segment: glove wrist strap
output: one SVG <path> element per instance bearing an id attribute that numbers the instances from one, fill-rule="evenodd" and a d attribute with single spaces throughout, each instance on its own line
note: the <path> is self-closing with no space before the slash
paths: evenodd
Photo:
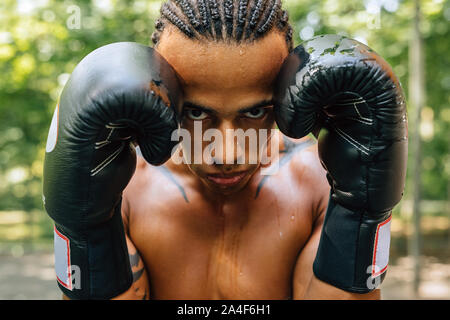
<path id="1" fill-rule="evenodd" d="M 387 269 L 389 255 L 391 211 L 375 217 L 364 212 L 358 212 L 343 207 L 330 198 L 325 218 L 318 250 L 313 266 L 314 273 L 317 278 L 343 290 L 356 293 L 367 293 L 377 288 L 383 280 Z"/>
<path id="2" fill-rule="evenodd" d="M 57 277 L 58 285 L 65 295 L 71 299 L 110 299 L 126 291 L 132 285 L 132 275 L 121 214 L 120 202 L 114 210 L 112 218 L 91 230 L 87 230 L 80 236 L 76 236 L 59 224 L 55 223 L 55 269 Z"/>

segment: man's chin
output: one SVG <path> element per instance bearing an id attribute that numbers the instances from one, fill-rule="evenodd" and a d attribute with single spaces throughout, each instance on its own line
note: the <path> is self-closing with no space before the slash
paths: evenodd
<path id="1" fill-rule="evenodd" d="M 209 186 L 209 188 L 212 192 L 225 196 L 230 196 L 238 193 L 244 189 L 245 187 L 246 186 L 230 187 L 226 187 Z"/>

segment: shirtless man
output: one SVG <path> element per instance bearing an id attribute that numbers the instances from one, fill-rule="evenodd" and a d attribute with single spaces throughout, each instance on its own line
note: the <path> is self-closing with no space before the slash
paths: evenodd
<path id="1" fill-rule="evenodd" d="M 385 274 L 389 244 L 390 210 L 400 199 L 404 181 L 406 140 L 405 113 L 400 87 L 388 65 L 367 47 L 339 37 L 325 37 L 292 51 L 292 30 L 279 1 L 211 1 L 185 1 L 163 3 L 153 38 L 155 50 L 132 43 L 113 44 L 96 50 L 80 63 L 65 88 L 55 113 L 47 143 L 44 178 L 44 203 L 49 214 L 55 221 L 55 266 L 60 288 L 68 298 L 169 299 L 380 299 L 379 285 Z M 183 155 L 203 153 L 210 142 L 204 141 L 195 149 L 194 125 L 201 123 L 203 131 L 216 128 L 225 137 L 228 129 L 280 129 L 289 136 L 299 138 L 313 131 L 319 142 L 309 136 L 294 141 L 279 134 L 279 155 L 269 146 L 277 136 L 267 137 L 265 144 L 271 157 L 269 163 L 249 163 L 251 148 L 227 140 L 221 141 L 224 153 L 209 153 L 209 161 L 180 163 L 169 157 L 174 145 L 172 133 L 178 126 L 191 133 L 191 141 L 178 149 Z M 364 70 L 332 73 L 351 61 L 364 64 Z M 318 64 L 329 67 L 324 71 L 331 79 L 313 78 Z M 260 169 L 274 166 L 278 169 L 265 176 Z M 139 146 L 143 157 L 135 157 L 133 144 Z M 352 111 L 341 111 L 350 104 Z M 335 62 L 335 52 L 342 54 Z M 335 89 L 329 84 L 338 81 Z"/>

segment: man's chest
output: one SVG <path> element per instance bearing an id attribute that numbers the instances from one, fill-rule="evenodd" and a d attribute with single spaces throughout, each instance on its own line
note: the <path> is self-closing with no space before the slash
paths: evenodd
<path id="1" fill-rule="evenodd" d="M 270 197 L 266 195 L 260 199 L 254 199 L 243 204 L 236 203 L 217 207 L 208 206 L 199 199 L 194 202 L 180 202 L 170 201 L 148 204 L 146 213 L 134 214 L 130 220 L 130 236 L 144 260 L 149 275 L 153 296 L 157 298 L 179 297 L 204 298 L 243 298 L 269 298 L 282 299 L 288 297 L 291 289 L 292 273 L 299 253 L 309 237 L 312 227 L 311 214 L 307 206 L 296 205 L 277 196 Z"/>

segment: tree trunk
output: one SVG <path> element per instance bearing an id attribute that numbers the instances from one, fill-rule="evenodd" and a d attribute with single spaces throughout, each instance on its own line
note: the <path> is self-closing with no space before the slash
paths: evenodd
<path id="1" fill-rule="evenodd" d="M 410 44 L 409 57 L 409 102 L 414 115 L 412 144 L 413 164 L 413 175 L 412 179 L 413 183 L 413 201 L 412 216 L 413 230 L 409 247 L 410 254 L 413 258 L 414 276 L 413 283 L 414 295 L 419 296 L 420 278 L 421 229 L 420 226 L 420 220 L 421 214 L 420 210 L 421 190 L 421 165 L 422 157 L 420 129 L 421 119 L 421 112 L 426 100 L 424 80 L 425 80 L 424 67 L 424 59 L 422 37 L 420 29 L 420 25 L 421 13 L 419 0 L 415 0 L 415 15 L 413 21 L 412 35 Z"/>

